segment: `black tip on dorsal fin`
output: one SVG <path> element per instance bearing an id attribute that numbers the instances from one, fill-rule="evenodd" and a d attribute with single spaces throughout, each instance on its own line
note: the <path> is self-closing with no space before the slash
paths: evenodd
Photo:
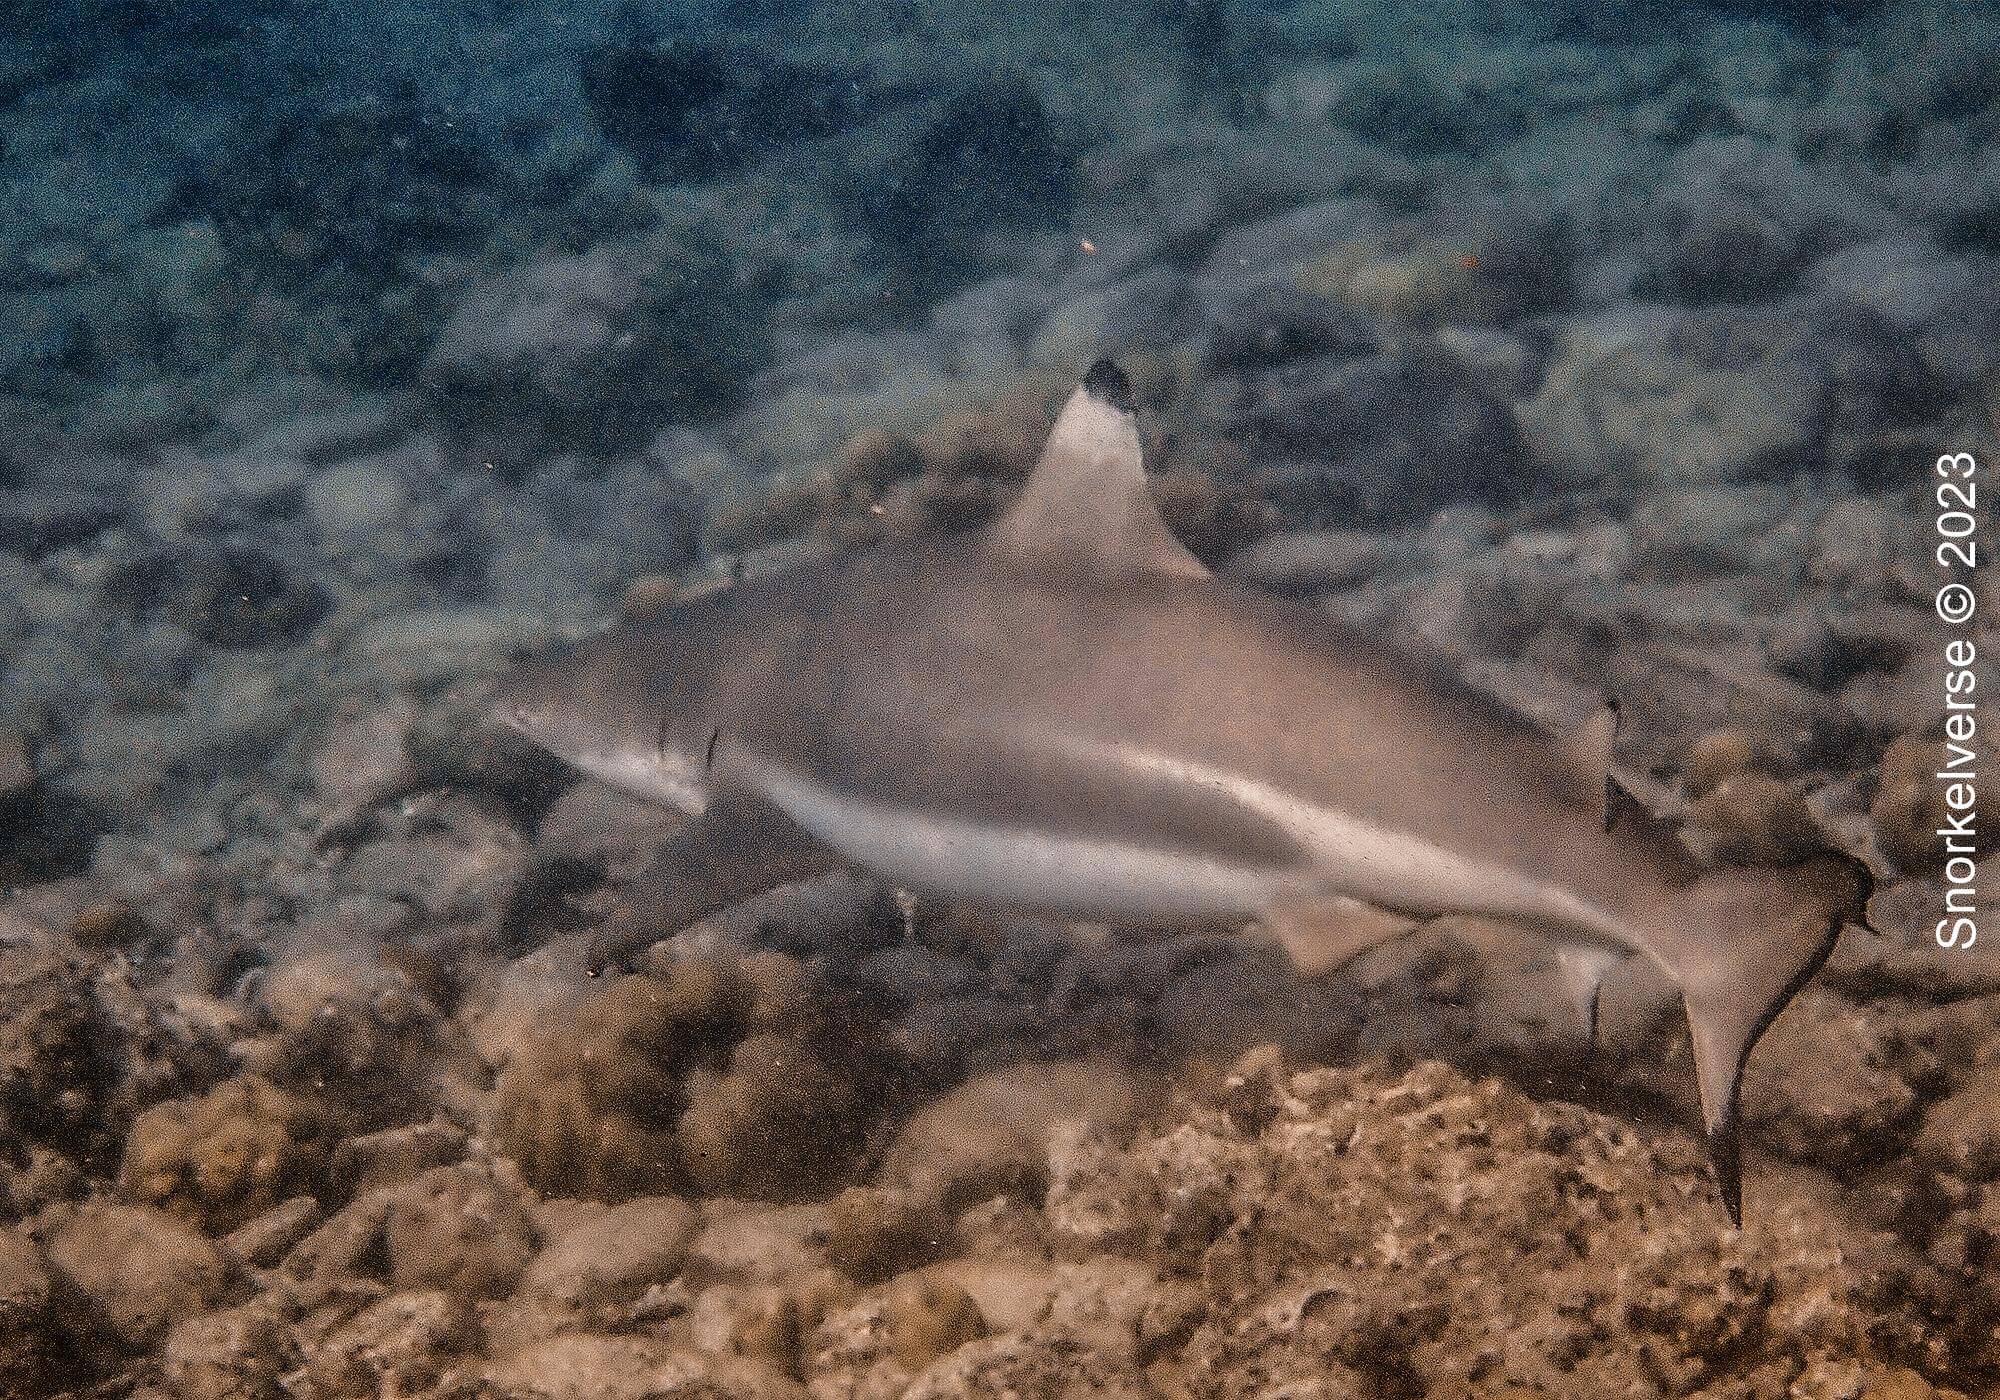
<path id="1" fill-rule="evenodd" d="M 1086 393 L 1120 411 L 1130 413 L 1136 411 L 1131 384 L 1123 370 L 1109 358 L 1101 358 L 1090 367 L 1083 379 L 1082 386 Z"/>

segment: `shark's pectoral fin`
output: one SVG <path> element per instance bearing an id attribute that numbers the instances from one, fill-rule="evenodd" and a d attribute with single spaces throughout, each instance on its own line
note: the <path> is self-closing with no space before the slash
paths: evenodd
<path id="1" fill-rule="evenodd" d="M 1314 977 L 1339 969 L 1370 948 L 1409 934 L 1418 926 L 1413 920 L 1342 895 L 1296 897 L 1276 902 L 1260 914 L 1257 922 L 1281 945 L 1302 977 Z"/>
<path id="2" fill-rule="evenodd" d="M 619 907 L 596 930 L 590 951 L 592 967 L 610 966 L 720 908 L 767 889 L 835 867 L 839 859 L 774 806 L 753 795 L 730 793 L 716 796 L 704 811 L 680 830 L 636 880 Z"/>
<path id="3" fill-rule="evenodd" d="M 1210 573 L 1170 532 L 1147 485 L 1130 383 L 1116 365 L 1102 360 L 1095 364 L 1064 406 L 1020 498 L 987 532 L 988 547 L 1023 565 L 1041 562 L 1084 564 L 1109 573 L 1142 572 L 1200 578 Z"/>

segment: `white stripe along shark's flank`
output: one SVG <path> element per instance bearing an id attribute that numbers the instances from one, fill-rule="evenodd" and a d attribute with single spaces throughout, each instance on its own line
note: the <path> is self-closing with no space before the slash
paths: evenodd
<path id="1" fill-rule="evenodd" d="M 954 895 L 988 903 L 1101 918 L 1135 918 L 1143 914 L 1165 920 L 1247 918 L 1277 897 L 1310 887 L 1311 881 L 1297 872 L 1236 866 L 1195 853 L 1163 850 L 1103 837 L 1043 831 L 1020 825 L 985 824 L 843 794 L 770 763 L 752 762 L 750 782 L 798 824 L 851 861 L 913 890 Z"/>
<path id="2" fill-rule="evenodd" d="M 1595 940 L 1623 943 L 1629 936 L 1610 913 L 1575 895 L 1501 865 L 1467 858 L 1409 832 L 1310 802 L 1274 787 L 1221 769 L 1125 744 L 1105 748 L 1063 735 L 1047 734 L 1043 743 L 1069 752 L 1078 763 L 1118 765 L 1128 771 L 1142 771 L 1166 783 L 1198 787 L 1224 797 L 1290 833 L 1313 859 L 1311 878 L 1299 882 L 1298 888 L 1270 891 L 1264 902 L 1230 911 L 1248 918 L 1269 907 L 1268 897 L 1306 887 L 1416 914 L 1459 912 L 1561 927 Z M 1143 917 L 1142 906 L 1122 911 L 1134 917 Z"/>

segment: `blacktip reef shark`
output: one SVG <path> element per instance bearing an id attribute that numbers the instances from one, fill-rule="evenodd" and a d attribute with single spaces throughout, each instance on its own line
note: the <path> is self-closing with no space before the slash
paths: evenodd
<path id="1" fill-rule="evenodd" d="M 1618 812 L 1609 775 L 1615 715 L 1609 708 L 1568 737 L 1553 736 L 1452 677 L 1385 648 L 1315 609 L 1220 581 L 1171 535 L 1148 490 L 1129 383 L 1113 364 L 1100 361 L 1068 400 L 1017 503 L 984 531 L 909 541 L 740 583 L 520 666 L 498 689 L 498 716 L 582 771 L 695 817 L 664 855 L 652 896 L 601 935 L 597 955 L 610 960 L 730 900 L 842 860 L 909 891 L 1019 910 L 1140 925 L 1265 925 L 1308 973 L 1334 969 L 1408 924 L 1355 917 L 1355 901 L 1410 915 L 1471 914 L 1547 936 L 1588 1025 L 1606 972 L 1629 954 L 1650 959 L 1682 991 L 1708 1142 L 1725 1206 L 1740 1224 L 1737 1106 L 1742 1066 L 1758 1035 L 1821 964 L 1867 887 L 1857 863 L 1830 853 L 1790 868 L 1698 870 L 1668 835 Z"/>

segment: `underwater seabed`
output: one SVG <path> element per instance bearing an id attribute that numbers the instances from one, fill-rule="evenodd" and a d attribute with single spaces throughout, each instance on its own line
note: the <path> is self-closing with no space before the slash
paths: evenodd
<path id="1" fill-rule="evenodd" d="M 1843 1400 L 2000 1396 L 2000 942 L 1940 948 L 1948 670 L 1993 691 L 1992 588 L 1957 630 L 1935 614 L 1939 454 L 1994 462 L 2000 399 L 2000 18 L 1976 6 L 1027 7 L 998 20 L 945 7 L 739 4 L 684 18 L 565 9 L 213 7 L 122 1 L 0 23 L 0 1396 L 630 1400 L 670 1396 L 1726 1397 Z M 1878 891 L 1748 1062 L 1743 1230 L 1728 1227 L 1696 1131 L 1689 1049 L 1672 989 L 1635 964 L 1606 984 L 1595 1044 L 1572 1023 L 1553 964 L 1474 920 L 1436 920 L 1328 978 L 1302 978 L 1266 940 L 1003 917 L 825 874 L 661 934 L 630 968 L 579 984 L 534 951 L 634 912 L 680 816 L 576 777 L 486 719 L 493 678 L 516 656 L 713 587 L 879 541 L 982 524 L 1013 497 L 1082 367 L 1110 352 L 1132 375 L 1156 498 L 1176 535 L 1217 572 L 1321 607 L 1554 725 L 1610 693 L 1622 706 L 1617 759 L 1707 861 L 1769 865 L 1831 847 L 1868 860 Z M 1998 884 L 1980 826 L 1973 884 Z"/>

